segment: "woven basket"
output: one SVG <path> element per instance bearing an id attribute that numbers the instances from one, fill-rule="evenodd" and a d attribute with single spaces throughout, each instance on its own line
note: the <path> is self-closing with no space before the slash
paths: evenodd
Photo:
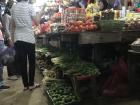
<path id="1" fill-rule="evenodd" d="M 99 20 L 99 25 L 101 29 L 102 32 L 118 32 L 122 31 L 124 25 L 124 21 L 114 20 L 101 20 L 100 22 Z"/>

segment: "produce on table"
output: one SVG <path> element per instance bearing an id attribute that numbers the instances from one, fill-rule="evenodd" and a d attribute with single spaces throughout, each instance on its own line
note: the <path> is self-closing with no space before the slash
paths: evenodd
<path id="1" fill-rule="evenodd" d="M 92 31 L 95 30 L 93 31 L 97 30 L 97 26 L 95 22 L 93 21 L 92 17 L 86 17 L 85 22 L 85 29 L 88 31 Z"/>
<path id="2" fill-rule="evenodd" d="M 100 71 L 99 70 L 94 64 L 90 63 L 84 62 L 78 58 L 74 57 L 62 56 L 58 58 L 61 60 L 57 60 L 57 64 L 56 65 L 59 69 L 60 70 L 64 71 L 64 73 L 72 75 L 76 74 L 91 76 L 100 75 Z"/>
<path id="3" fill-rule="evenodd" d="M 37 48 L 36 51 L 36 56 L 37 64 L 38 66 L 42 73 L 46 68 L 47 66 L 46 62 L 45 55 L 48 51 L 48 49 L 43 47 L 41 48 Z"/>
<path id="4" fill-rule="evenodd" d="M 50 96 L 51 97 L 54 104 L 55 105 L 66 105 L 64 104 L 72 103 L 78 101 L 78 100 L 73 91 L 72 87 L 69 86 L 63 82 L 55 82 L 55 81 L 51 83 L 50 86 L 47 86 L 48 89 L 47 89 Z"/>
<path id="5" fill-rule="evenodd" d="M 47 68 L 47 64 L 45 60 L 46 60 L 44 56 L 45 53 L 47 53 L 45 49 L 43 51 L 43 49 L 41 50 L 43 54 L 42 55 L 40 54 L 38 59 L 37 59 L 39 63 L 39 65 L 43 70 L 45 75 L 49 72 L 50 72 L 50 76 L 48 73 L 48 77 L 52 77 L 52 78 L 54 77 L 55 79 L 56 74 L 55 74 L 58 70 L 62 71 L 67 74 L 73 75 L 77 74 L 84 75 L 92 76 L 96 75 L 100 75 L 100 72 L 98 68 L 92 63 L 85 62 L 80 59 L 79 57 L 71 56 L 70 57 L 61 53 L 60 55 L 60 53 L 56 55 L 59 55 L 59 57 L 52 58 L 51 60 L 54 64 L 54 66 L 50 68 Z M 40 51 L 39 49 L 38 51 Z"/>
<path id="6" fill-rule="evenodd" d="M 66 28 L 67 26 L 66 31 L 69 32 L 78 32 L 89 31 L 93 31 L 97 29 L 97 27 L 96 23 L 92 21 L 92 18 L 88 17 L 84 20 L 86 21 L 76 21 L 67 23 Z"/>
<path id="7" fill-rule="evenodd" d="M 68 8 L 67 8 L 63 11 L 62 16 L 62 21 L 63 23 L 67 23 L 75 21 L 83 21 L 84 20 L 86 15 L 85 14 L 85 9 L 82 8 L 70 7 Z"/>
<path id="8" fill-rule="evenodd" d="M 56 13 L 52 16 L 50 20 L 54 23 L 58 23 L 56 22 L 60 23 L 61 21 L 61 13 L 59 12 L 57 13 Z"/>
<path id="9" fill-rule="evenodd" d="M 41 54 L 42 55 L 47 53 L 48 52 L 48 48 L 44 47 L 38 47 L 40 48 L 36 48 L 36 52 L 37 54 Z"/>
<path id="10" fill-rule="evenodd" d="M 133 18 L 126 18 L 125 22 L 125 26 L 124 29 L 127 30 L 139 30 L 140 28 L 140 18 L 136 18 L 132 17 Z"/>
<path id="11" fill-rule="evenodd" d="M 43 71 L 43 75 L 51 78 L 56 78 L 56 74 L 55 71 L 51 70 L 44 69 L 46 70 Z"/>

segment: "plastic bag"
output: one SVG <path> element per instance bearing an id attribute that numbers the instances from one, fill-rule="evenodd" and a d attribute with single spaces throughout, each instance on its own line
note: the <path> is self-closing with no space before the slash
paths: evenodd
<path id="1" fill-rule="evenodd" d="M 10 47 L 5 47 L 0 53 L 0 62 L 2 65 L 6 65 L 5 66 L 10 64 L 14 62 L 15 58 L 15 51 L 13 47 L 9 48 Z"/>

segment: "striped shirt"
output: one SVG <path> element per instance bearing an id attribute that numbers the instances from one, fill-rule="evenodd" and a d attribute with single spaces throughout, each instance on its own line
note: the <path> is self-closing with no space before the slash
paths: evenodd
<path id="1" fill-rule="evenodd" d="M 22 41 L 34 44 L 35 42 L 35 38 L 34 33 L 32 27 L 32 21 L 31 17 L 36 15 L 35 11 L 34 10 L 32 5 L 25 1 L 21 1 L 14 5 L 13 6 L 11 9 L 11 15 L 13 20 L 14 20 L 16 28 L 15 30 L 14 37 L 14 42 L 18 41 Z"/>

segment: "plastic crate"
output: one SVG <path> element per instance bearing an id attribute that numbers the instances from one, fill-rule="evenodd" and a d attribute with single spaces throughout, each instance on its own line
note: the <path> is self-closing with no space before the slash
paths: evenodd
<path id="1" fill-rule="evenodd" d="M 99 20 L 99 25 L 102 32 L 117 32 L 122 31 L 124 25 L 124 21 L 114 20 L 101 20 L 100 22 Z"/>
<path id="2" fill-rule="evenodd" d="M 62 101 L 65 96 L 66 99 L 68 95 L 69 96 L 75 96 L 76 99 L 73 101 L 62 102 L 64 103 L 62 104 L 63 103 L 60 104 L 59 102 L 59 105 L 79 105 L 80 101 L 80 100 L 75 93 L 73 89 L 69 83 L 66 83 L 68 82 L 63 79 L 56 79 L 52 81 L 48 81 L 50 82 L 48 85 L 44 86 L 44 93 L 46 93 L 48 100 L 50 100 L 51 105 L 58 105 L 57 101 Z M 57 87 L 58 90 L 63 90 L 62 87 L 61 86 L 64 86 L 63 89 L 65 87 L 66 88 L 71 87 L 71 91 L 73 95 L 70 95 L 70 93 L 63 93 L 64 91 L 63 92 L 57 91 L 57 92 L 54 90 L 52 90 L 51 86 L 53 83 L 57 83 L 55 84 L 60 85 L 60 87 Z M 62 100 L 61 99 L 55 100 L 56 99 L 54 98 L 59 96 L 63 96 Z M 54 94 L 50 93 L 53 92 L 57 93 L 57 95 L 53 93 Z"/>

